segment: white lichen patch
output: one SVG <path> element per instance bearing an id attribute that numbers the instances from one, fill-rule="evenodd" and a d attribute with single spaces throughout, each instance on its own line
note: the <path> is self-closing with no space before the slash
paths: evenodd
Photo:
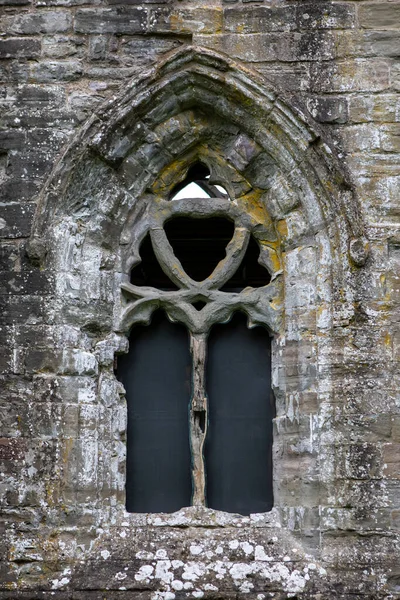
<path id="1" fill-rule="evenodd" d="M 199 555 L 203 553 L 204 549 L 205 548 L 201 545 L 191 545 L 190 548 L 190 553 L 194 555 Z"/>
<path id="2" fill-rule="evenodd" d="M 255 549 L 255 560 L 258 561 L 266 561 L 264 562 L 272 561 L 273 557 L 266 554 L 264 547 L 260 545 L 257 545 Z"/>
<path id="3" fill-rule="evenodd" d="M 150 580 L 154 578 L 153 575 L 154 567 L 150 565 L 145 565 L 140 567 L 139 571 L 135 575 L 135 577 L 136 581 L 148 583 L 150 582 Z"/>

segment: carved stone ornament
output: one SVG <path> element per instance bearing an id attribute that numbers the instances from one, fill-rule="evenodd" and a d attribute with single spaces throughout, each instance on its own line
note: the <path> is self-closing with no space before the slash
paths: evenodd
<path id="1" fill-rule="evenodd" d="M 122 286 L 125 303 L 122 320 L 124 329 L 128 329 L 134 324 L 140 322 L 148 323 L 153 312 L 159 308 L 163 308 L 171 321 L 183 323 L 190 333 L 190 346 L 192 357 L 193 388 L 190 413 L 190 426 L 193 472 L 193 505 L 205 505 L 205 475 L 203 448 L 207 431 L 201 424 L 207 422 L 207 395 L 205 387 L 205 368 L 207 353 L 207 336 L 213 324 L 229 322 L 234 311 L 240 310 L 248 316 L 248 327 L 263 325 L 273 331 L 279 330 L 281 283 L 280 259 L 277 248 L 277 238 L 267 213 L 261 209 L 262 219 L 249 213 L 241 198 L 235 199 L 215 197 L 205 198 L 187 198 L 169 200 L 165 189 L 164 196 L 155 194 L 148 199 L 146 221 L 155 255 L 163 271 L 179 289 L 175 291 L 165 291 L 151 287 L 134 285 L 123 281 Z M 219 262 L 211 274 L 202 281 L 196 281 L 189 276 L 176 256 L 164 229 L 164 223 L 175 218 L 184 216 L 200 219 L 224 216 L 235 223 L 234 235 L 227 246 L 225 258 Z M 258 288 L 246 287 L 242 291 L 229 293 L 220 289 L 238 269 L 245 255 L 251 234 L 257 240 L 260 250 L 259 261 L 270 273 L 272 281 L 266 285 Z M 217 181 L 223 186 L 231 187 L 230 182 L 223 178 L 224 168 L 220 168 L 217 180 L 210 163 L 211 176 L 210 182 Z M 200 311 L 193 305 L 199 301 L 205 302 Z M 142 233 L 146 231 L 141 220 L 140 227 Z M 137 256 L 139 247 L 131 248 Z M 252 190 L 252 194 L 258 196 L 260 192 Z M 139 239 L 132 231 L 134 239 Z"/>

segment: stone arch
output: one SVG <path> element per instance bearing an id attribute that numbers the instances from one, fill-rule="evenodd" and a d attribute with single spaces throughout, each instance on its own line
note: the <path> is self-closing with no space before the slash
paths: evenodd
<path id="1" fill-rule="evenodd" d="M 126 349 L 126 333 L 131 323 L 123 320 L 121 309 L 121 285 L 126 282 L 131 267 L 138 261 L 137 248 L 148 228 L 148 207 L 153 198 L 164 198 L 186 174 L 193 161 L 200 160 L 210 168 L 212 180 L 226 187 L 232 199 L 241 205 L 260 244 L 264 262 L 272 274 L 270 327 L 274 334 L 274 386 L 277 402 L 275 457 L 276 479 L 276 507 L 264 521 L 270 526 L 291 530 L 291 521 L 302 518 L 301 506 L 311 510 L 329 501 L 329 467 L 322 476 L 318 465 L 325 434 L 317 415 L 323 405 L 329 404 L 332 391 L 330 377 L 333 323 L 340 317 L 350 318 L 353 312 L 354 270 L 366 260 L 368 248 L 357 201 L 345 169 L 323 131 L 260 76 L 224 56 L 200 48 L 186 48 L 169 56 L 164 62 L 143 75 L 89 120 L 58 162 L 39 202 L 30 249 L 31 259 L 39 261 L 55 274 L 54 300 L 49 309 L 52 321 L 69 333 L 67 343 L 59 338 L 63 359 L 58 373 L 93 391 L 92 400 L 81 408 L 82 429 L 72 448 L 61 440 L 60 455 L 66 456 L 66 465 L 58 499 L 69 497 L 80 509 L 92 512 L 97 523 L 119 523 L 128 518 L 124 511 L 124 453 L 125 411 L 123 392 L 113 373 L 114 354 Z M 191 523 L 191 516 L 165 517 L 164 524 Z M 223 525 L 225 517 L 204 514 L 196 524 L 207 524 L 217 517 Z M 132 514 L 129 523 L 154 523 L 155 516 L 137 522 Z M 88 441 L 94 446 L 91 454 L 87 453 Z"/>

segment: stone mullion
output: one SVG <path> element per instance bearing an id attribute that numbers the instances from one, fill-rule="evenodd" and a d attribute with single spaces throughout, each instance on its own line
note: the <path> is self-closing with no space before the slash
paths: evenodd
<path id="1" fill-rule="evenodd" d="M 192 504 L 195 506 L 205 506 L 206 501 L 205 478 L 205 466 L 203 453 L 203 449 L 207 431 L 208 409 L 208 402 L 205 387 L 205 368 L 207 353 L 207 334 L 203 333 L 194 333 L 190 332 L 190 349 L 192 357 L 192 383 L 193 387 L 190 405 L 190 414 L 189 418 L 190 428 L 190 439 L 192 458 L 192 470 L 193 492 Z"/>

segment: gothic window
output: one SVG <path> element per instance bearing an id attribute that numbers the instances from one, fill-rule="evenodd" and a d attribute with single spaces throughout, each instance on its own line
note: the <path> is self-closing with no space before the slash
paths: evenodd
<path id="1" fill-rule="evenodd" d="M 132 324 L 129 353 L 118 360 L 118 376 L 125 385 L 128 407 L 127 467 L 127 510 L 131 512 L 170 512 L 191 504 L 244 514 L 269 511 L 272 507 L 272 432 L 273 406 L 271 391 L 271 346 L 266 317 L 268 298 L 266 287 L 271 281 L 270 273 L 260 259 L 259 230 L 253 232 L 251 223 L 222 185 L 211 178 L 209 168 L 198 161 L 189 167 L 183 180 L 173 187 L 167 198 L 157 198 L 150 208 L 149 227 L 138 246 L 139 262 L 131 268 L 130 283 L 122 284 Z"/>

